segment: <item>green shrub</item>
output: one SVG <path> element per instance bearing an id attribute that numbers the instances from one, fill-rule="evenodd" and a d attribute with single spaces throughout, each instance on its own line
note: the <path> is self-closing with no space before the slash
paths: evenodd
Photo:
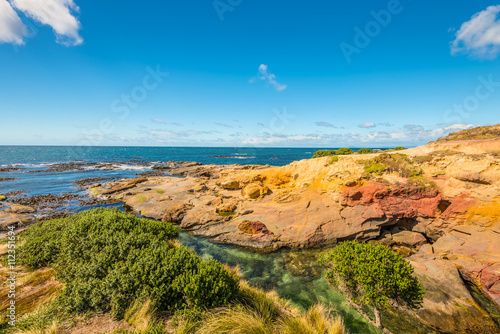
<path id="1" fill-rule="evenodd" d="M 314 153 L 313 158 L 316 158 L 328 156 L 334 156 L 336 155 L 336 151 L 334 150 L 319 150 Z"/>
<path id="2" fill-rule="evenodd" d="M 315 152 L 313 156 L 313 158 L 325 157 L 326 156 L 345 155 L 349 155 L 355 153 L 349 148 L 340 148 L 342 149 L 334 150 L 320 150 Z"/>
<path id="3" fill-rule="evenodd" d="M 394 150 L 397 151 L 402 150 L 406 150 L 406 148 L 401 146 L 397 146 L 399 147 L 395 147 Z"/>
<path id="4" fill-rule="evenodd" d="M 232 216 L 238 214 L 235 212 L 229 212 L 223 211 L 219 211 L 218 214 L 219 215 L 223 217 L 225 217 Z"/>
<path id="5" fill-rule="evenodd" d="M 371 149 L 364 148 L 360 149 L 356 152 L 359 154 L 368 154 L 373 153 L 375 152 Z"/>
<path id="6" fill-rule="evenodd" d="M 365 172 L 371 174 L 373 174 L 379 176 L 386 170 L 386 166 L 384 164 L 373 162 L 370 161 L 370 162 L 365 163 Z"/>
<path id="7" fill-rule="evenodd" d="M 421 164 L 430 162 L 434 160 L 434 157 L 426 155 L 422 156 L 415 156 L 412 158 L 413 162 L 417 164 Z"/>
<path id="8" fill-rule="evenodd" d="M 339 160 L 338 156 L 332 156 L 329 163 L 330 165 L 334 163 L 339 161 Z"/>
<path id="9" fill-rule="evenodd" d="M 232 300 L 238 290 L 238 278 L 226 270 L 223 265 L 213 260 L 205 261 L 185 247 L 177 247 L 170 241 L 178 236 L 177 228 L 172 224 L 137 218 L 114 209 L 99 208 L 64 218 L 37 223 L 25 232 L 21 237 L 24 243 L 19 250 L 21 263 L 32 268 L 48 266 L 55 268 L 57 278 L 66 285 L 58 300 L 66 311 L 84 312 L 88 310 L 103 311 L 111 311 L 115 317 L 122 318 L 126 309 L 131 305 L 134 300 L 150 299 L 157 310 L 175 310 L 190 307 L 213 307 L 226 304 Z"/>
<path id="10" fill-rule="evenodd" d="M 380 175 L 385 172 L 392 172 L 396 173 L 402 177 L 406 177 L 407 178 L 417 176 L 421 176 L 423 172 L 421 168 L 414 165 L 414 164 L 407 155 L 396 153 L 398 154 L 391 154 L 383 153 L 370 160 L 362 160 L 358 162 L 365 164 L 365 172 L 369 174 Z"/>
<path id="11" fill-rule="evenodd" d="M 364 313 L 361 305 L 371 306 L 376 314 L 374 323 L 378 328 L 383 329 L 380 319 L 380 308 L 388 308 L 391 302 L 412 309 L 417 309 L 421 307 L 425 292 L 417 278 L 413 276 L 414 269 L 409 263 L 387 246 L 368 243 L 360 243 L 356 241 L 348 241 L 340 244 L 336 247 L 321 254 L 319 262 L 327 266 L 325 277 L 329 284 L 340 289 L 360 313 Z"/>
<path id="12" fill-rule="evenodd" d="M 335 150 L 336 155 L 349 155 L 355 153 L 349 148 L 342 148 L 340 149 L 336 151 Z"/>
<path id="13" fill-rule="evenodd" d="M 441 157 L 457 155 L 462 154 L 462 152 L 457 151 L 449 149 L 445 149 L 447 150 L 437 150 L 429 153 L 429 155 L 433 156 L 437 156 Z"/>

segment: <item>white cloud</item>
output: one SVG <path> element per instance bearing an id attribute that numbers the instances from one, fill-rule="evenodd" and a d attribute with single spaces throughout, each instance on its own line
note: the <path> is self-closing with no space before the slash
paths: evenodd
<path id="1" fill-rule="evenodd" d="M 496 5 L 494 6 L 489 6 L 487 9 L 475 14 L 470 20 L 464 23 L 456 34 L 456 38 L 451 44 L 451 50 L 452 54 L 463 53 L 469 53 L 477 57 L 484 58 L 495 58 L 500 51 L 500 21 L 498 17 L 500 10 L 500 5 Z"/>
<path id="2" fill-rule="evenodd" d="M 25 15 L 35 20 L 52 27 L 57 37 L 57 42 L 64 45 L 73 46 L 83 43 L 83 40 L 79 34 L 80 27 L 80 23 L 78 20 L 72 13 L 80 11 L 78 7 L 73 0 L 10 0 L 13 7 L 25 13 Z"/>
<path id="3" fill-rule="evenodd" d="M 359 124 L 358 127 L 361 128 L 372 128 L 377 126 L 372 122 L 365 122 L 367 123 Z"/>
<path id="4" fill-rule="evenodd" d="M 6 0 L 0 0 L 0 43 L 11 43 L 15 44 L 20 45 L 24 44 L 23 38 L 27 33 L 27 29 L 16 12 Z"/>
<path id="5" fill-rule="evenodd" d="M 287 85 L 282 85 L 277 82 L 276 77 L 274 74 L 268 72 L 268 65 L 262 64 L 259 67 L 259 71 L 258 78 L 250 78 L 249 83 L 255 83 L 257 79 L 259 79 L 265 81 L 269 84 L 273 86 L 276 90 L 280 92 L 285 90 L 287 87 Z"/>
<path id="6" fill-rule="evenodd" d="M 163 120 L 159 119 L 152 119 L 151 121 L 155 123 L 163 124 L 167 123 Z"/>
<path id="7" fill-rule="evenodd" d="M 393 146 L 409 144 L 422 145 L 454 132 L 475 127 L 471 124 L 455 124 L 449 126 L 431 130 L 426 130 L 424 127 L 416 125 L 409 125 L 397 130 L 391 132 L 385 131 L 376 131 L 362 135 L 355 133 L 338 134 L 333 133 L 327 134 L 308 134 L 304 135 L 296 134 L 289 135 L 264 133 L 260 136 L 246 138 L 242 139 L 241 144 L 248 145 L 257 145 L 270 146 L 274 145 L 295 146 L 316 147 L 320 145 L 334 147 L 345 146 L 358 147 L 361 145 L 368 147 L 387 146 Z"/>

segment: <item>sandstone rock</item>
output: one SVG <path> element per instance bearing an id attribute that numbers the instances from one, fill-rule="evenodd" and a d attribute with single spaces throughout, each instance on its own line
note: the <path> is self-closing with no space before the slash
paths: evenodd
<path id="1" fill-rule="evenodd" d="M 423 254 L 432 254 L 434 253 L 432 245 L 429 244 L 425 244 L 421 246 L 418 252 L 418 253 Z"/>
<path id="2" fill-rule="evenodd" d="M 232 200 L 234 201 L 224 201 L 217 206 L 216 211 L 217 212 L 235 212 L 238 206 L 238 205 L 237 201 L 236 201 Z"/>
<path id="3" fill-rule="evenodd" d="M 448 235 L 438 239 L 433 245 L 434 252 L 437 254 L 448 254 L 452 249 L 457 248 L 461 246 L 465 243 L 465 239 L 457 236 L 455 235 Z"/>
<path id="4" fill-rule="evenodd" d="M 462 170 L 462 171 L 452 174 L 452 177 L 464 182 L 469 182 L 481 184 L 489 185 L 495 182 L 496 180 L 489 177 L 478 172 L 474 171 L 466 171 Z"/>
<path id="5" fill-rule="evenodd" d="M 267 234 L 271 234 L 271 233 L 263 223 L 258 221 L 254 221 L 244 220 L 243 222 L 239 224 L 238 229 L 243 233 L 251 235 Z"/>
<path id="6" fill-rule="evenodd" d="M 208 190 L 208 188 L 206 184 L 202 183 L 197 185 L 193 188 L 194 193 L 195 192 L 203 192 Z"/>
<path id="7" fill-rule="evenodd" d="M 162 221 L 166 222 L 177 223 L 181 223 L 186 214 L 193 206 L 192 204 L 188 204 L 184 203 L 185 204 L 180 204 L 172 206 L 165 210 L 164 215 L 162 219 Z"/>
<path id="8" fill-rule="evenodd" d="M 352 180 L 348 181 L 347 181 L 343 184 L 347 187 L 353 187 L 357 185 L 357 182 Z"/>
<path id="9" fill-rule="evenodd" d="M 275 203 L 281 204 L 294 202 L 300 199 L 301 197 L 299 193 L 291 190 L 283 190 L 276 194 L 273 199 Z"/>
<path id="10" fill-rule="evenodd" d="M 269 188 L 268 188 L 261 183 L 259 182 L 255 182 L 249 184 L 242 189 L 241 193 L 244 198 L 251 199 L 256 199 L 260 198 L 264 196 L 269 193 Z"/>
<path id="11" fill-rule="evenodd" d="M 227 179 L 224 179 L 219 182 L 219 186 L 224 189 L 231 190 L 237 190 L 241 189 L 240 182 L 239 180 L 235 179 L 225 178 Z"/>
<path id="12" fill-rule="evenodd" d="M 123 182 L 119 182 L 114 185 L 109 187 L 110 188 L 106 190 L 102 192 L 102 195 L 107 195 L 126 190 L 134 187 L 139 184 L 147 181 L 147 177 L 141 177 L 139 178 L 138 178 L 127 180 Z M 111 185 L 111 183 L 106 185 Z M 104 188 L 106 189 L 106 187 L 102 187 Z"/>
<path id="13" fill-rule="evenodd" d="M 17 214 L 22 214 L 33 213 L 37 211 L 35 209 L 28 206 L 21 205 L 17 204 L 12 204 L 4 211 Z"/>
<path id="14" fill-rule="evenodd" d="M 378 205 L 384 212 L 387 217 L 397 219 L 422 217 L 429 218 L 436 216 L 437 210 L 442 197 L 435 189 L 428 189 L 423 192 L 416 188 L 406 188 L 388 189 L 385 185 L 374 182 L 369 182 L 364 186 L 356 188 L 349 188 L 344 191 L 344 197 L 342 204 L 347 206 L 368 205 Z"/>
<path id="15" fill-rule="evenodd" d="M 455 333 L 459 334 L 478 333 L 500 333 L 500 329 L 488 315 L 474 300 L 465 286 L 455 266 L 446 260 L 427 260 L 423 258 L 414 256 L 410 258 L 412 264 L 415 269 L 415 274 L 426 291 L 424 297 L 423 308 L 416 311 L 416 315 L 423 323 L 444 333 Z"/>
<path id="16" fill-rule="evenodd" d="M 420 233 L 422 234 L 426 234 L 426 224 L 422 223 L 424 222 L 420 222 L 413 226 L 411 231 Z"/>
<path id="17" fill-rule="evenodd" d="M 400 245 L 404 245 L 408 246 L 413 247 L 419 246 L 427 242 L 426 238 L 421 234 L 419 233 L 407 231 L 402 231 L 392 235 L 392 240 L 396 243 Z"/>

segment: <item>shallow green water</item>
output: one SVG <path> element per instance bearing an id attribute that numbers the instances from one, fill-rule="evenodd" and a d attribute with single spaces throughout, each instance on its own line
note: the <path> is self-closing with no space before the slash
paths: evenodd
<path id="1" fill-rule="evenodd" d="M 357 333 L 370 334 L 381 333 L 378 329 L 371 325 L 356 311 L 345 304 L 345 298 L 339 293 L 331 289 L 322 276 L 322 268 L 316 263 L 316 256 L 320 250 L 282 250 L 271 253 L 262 253 L 235 246 L 211 243 L 207 238 L 193 236 L 186 232 L 181 232 L 179 239 L 182 244 L 192 249 L 205 259 L 215 259 L 230 266 L 239 266 L 242 277 L 255 286 L 267 289 L 275 289 L 281 297 L 292 300 L 299 307 L 306 308 L 318 302 L 333 306 L 343 319 L 351 334 Z M 417 334 L 438 333 L 406 317 L 385 314 L 383 323 L 394 333 Z"/>

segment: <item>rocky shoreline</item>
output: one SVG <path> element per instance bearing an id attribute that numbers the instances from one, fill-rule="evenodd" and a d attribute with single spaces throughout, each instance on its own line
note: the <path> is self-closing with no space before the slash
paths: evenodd
<path id="1" fill-rule="evenodd" d="M 324 246 L 351 239 L 372 240 L 391 246 L 410 260 L 427 292 L 423 308 L 413 314 L 423 323 L 445 333 L 500 333 L 496 315 L 489 315 L 472 297 L 464 281 L 474 284 L 498 307 L 500 307 L 500 210 L 500 158 L 481 149 L 482 142 L 473 155 L 461 151 L 461 146 L 469 149 L 474 143 L 445 143 L 446 149 L 442 149 L 435 142 L 429 146 L 390 154 L 382 157 L 386 166 L 398 161 L 395 167 L 370 174 L 372 160 L 376 162 L 381 154 L 342 156 L 335 163 L 328 157 L 298 161 L 283 167 L 226 165 L 203 165 L 196 163 L 170 163 L 156 169 L 169 171 L 170 177 L 145 177 L 93 186 L 89 191 L 103 199 L 119 199 L 141 216 L 174 223 L 196 235 L 208 237 L 214 242 L 225 243 L 265 250 L 272 250 L 284 247 L 298 248 Z M 420 170 L 416 176 L 405 175 L 405 170 Z"/>
<path id="2" fill-rule="evenodd" d="M 421 322 L 444 333 L 500 333 L 500 312 L 488 312 L 476 302 L 465 284 L 473 284 L 500 309 L 500 171 L 500 156 L 489 149 L 500 146 L 500 139 L 493 143 L 490 139 L 486 145 L 483 141 L 432 143 L 422 147 L 398 152 L 341 156 L 336 160 L 326 157 L 298 161 L 282 167 L 251 165 L 205 165 L 195 162 L 170 162 L 154 164 L 152 172 L 146 172 L 136 178 L 122 180 L 96 179 L 80 180 L 76 186 L 86 190 L 96 203 L 122 202 L 137 214 L 146 217 L 175 223 L 192 234 L 207 237 L 214 242 L 231 244 L 267 251 L 284 247 L 297 248 L 321 247 L 352 239 L 370 240 L 391 246 L 413 264 L 416 274 L 427 290 L 423 308 L 411 314 Z M 0 197 L 2 227 L 13 224 L 22 227 L 34 221 L 37 210 L 77 199 L 68 194 L 69 198 L 49 196 L 34 199 L 18 198 L 16 203 Z M 56 167 L 61 170 L 82 168 L 78 165 Z"/>

